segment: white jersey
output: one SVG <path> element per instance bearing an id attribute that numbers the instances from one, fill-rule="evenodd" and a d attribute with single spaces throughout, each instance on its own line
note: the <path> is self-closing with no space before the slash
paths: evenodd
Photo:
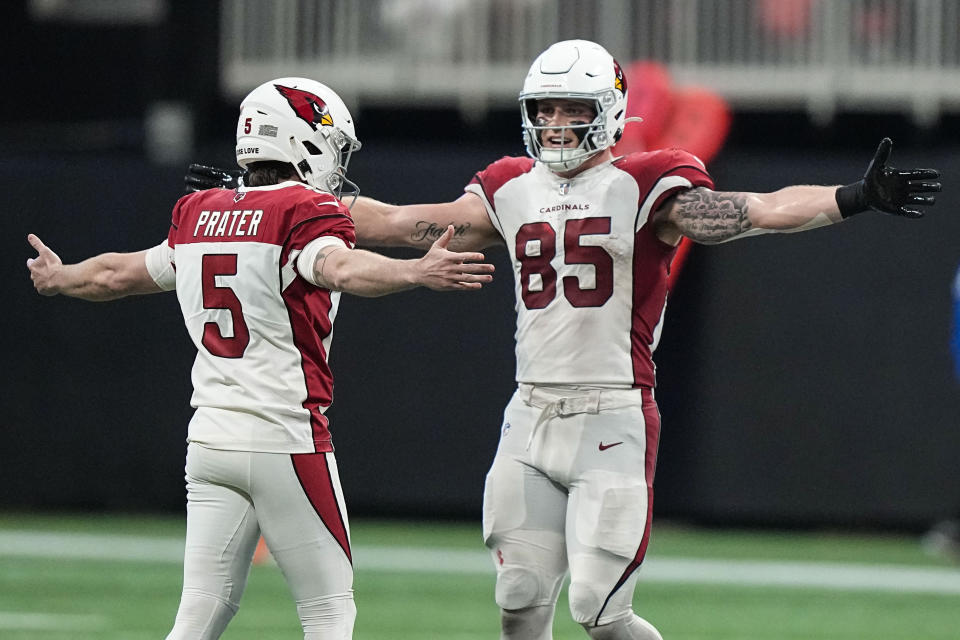
<path id="1" fill-rule="evenodd" d="M 355 241 L 354 225 L 346 207 L 333 196 L 300 183 L 288 182 L 276 185 L 235 190 L 213 189 L 186 195 L 175 206 L 168 241 L 148 254 L 148 267 L 160 286 L 171 287 L 157 254 L 164 249 L 175 270 L 176 289 L 188 332 L 198 350 L 192 374 L 194 391 L 191 403 L 196 409 L 188 430 L 188 440 L 211 448 L 280 453 L 330 452 L 332 447 L 325 411 L 332 402 L 333 378 L 327 361 L 340 294 L 313 285 L 298 272 L 297 257 L 308 243 L 323 236 L 351 247 Z"/>
<path id="2" fill-rule="evenodd" d="M 502 158 L 477 174 L 465 190 L 482 196 L 492 223 L 505 240 L 514 267 L 517 321 L 516 342 L 517 382 L 541 385 L 578 385 L 619 388 L 654 387 L 655 373 L 652 355 L 660 336 L 667 295 L 667 278 L 675 248 L 660 241 L 648 221 L 662 200 L 680 190 L 713 184 L 702 163 L 691 154 L 675 149 L 633 154 L 588 169 L 571 178 L 563 178 L 529 158 Z"/>

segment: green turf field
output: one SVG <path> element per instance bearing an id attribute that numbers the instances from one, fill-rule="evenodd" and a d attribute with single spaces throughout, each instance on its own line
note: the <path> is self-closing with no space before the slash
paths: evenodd
<path id="1" fill-rule="evenodd" d="M 634 609 L 657 626 L 667 640 L 957 640 L 960 636 L 960 566 L 924 554 L 915 537 L 688 530 L 664 525 L 655 528 Z M 179 599 L 182 522 L 175 518 L 0 515 L 0 637 L 4 640 L 142 640 L 162 638 L 169 629 Z M 497 609 L 492 600 L 493 574 L 479 540 L 479 524 L 412 523 L 356 521 L 353 525 L 357 614 L 356 640 L 493 639 L 498 638 Z M 301 638 L 294 608 L 278 569 L 269 564 L 255 567 L 240 610 L 224 637 L 230 640 Z M 557 640 L 587 637 L 570 619 L 563 594 L 553 635 Z"/>

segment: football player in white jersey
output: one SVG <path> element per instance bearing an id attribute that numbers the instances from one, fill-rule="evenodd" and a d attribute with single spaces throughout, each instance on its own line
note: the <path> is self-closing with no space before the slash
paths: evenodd
<path id="1" fill-rule="evenodd" d="M 356 234 L 349 210 L 339 199 L 350 154 L 359 147 L 350 113 L 335 92 L 314 80 L 282 77 L 256 88 L 242 103 L 237 132 L 237 161 L 250 172 L 246 187 L 190 193 L 176 203 L 167 240 L 147 251 L 101 255 L 67 266 L 33 234 L 27 239 L 39 254 L 26 262 L 39 293 L 102 300 L 176 289 L 187 329 L 198 350 L 192 374 L 194 415 L 189 425 L 186 476 L 188 498 L 183 592 L 170 640 L 219 639 L 238 607 L 261 532 L 295 597 L 305 640 L 341 640 L 351 638 L 355 614 L 349 526 L 325 413 L 331 404 L 333 381 L 327 360 L 341 291 L 373 297 L 423 285 L 436 290 L 475 290 L 491 280 L 492 268 L 478 252 L 456 253 L 446 249 L 454 231 L 449 228 L 421 259 L 397 260 L 353 248 Z"/>
<path id="2" fill-rule="evenodd" d="M 634 588 L 650 535 L 654 475 L 660 426 L 654 395 L 655 372 L 652 354 L 659 339 L 667 296 L 667 277 L 676 247 L 684 236 L 701 243 L 717 243 L 765 233 L 802 231 L 836 223 L 870 209 L 913 218 L 922 215 L 917 205 L 933 205 L 939 173 L 928 169 L 901 171 L 887 165 L 892 142 L 882 141 L 862 180 L 846 186 L 790 186 L 772 193 L 719 192 L 699 159 L 677 148 L 616 157 L 612 150 L 626 123 L 627 85 L 619 64 L 600 45 L 580 39 L 555 43 L 534 60 L 520 93 L 520 109 L 528 157 L 503 157 L 476 174 L 461 197 L 449 203 L 396 206 L 361 197 L 353 208 L 358 244 L 428 246 L 421 229 L 457 226 L 456 246 L 471 250 L 505 244 L 515 270 L 517 390 L 505 410 L 499 446 L 485 483 L 483 533 L 497 571 L 495 598 L 501 610 L 501 639 L 549 640 L 557 598 L 566 572 L 570 572 L 569 608 L 593 640 L 660 640 L 658 630 L 631 610 Z M 232 178 L 220 170 L 194 166 L 186 181 L 192 188 L 215 186 Z"/>

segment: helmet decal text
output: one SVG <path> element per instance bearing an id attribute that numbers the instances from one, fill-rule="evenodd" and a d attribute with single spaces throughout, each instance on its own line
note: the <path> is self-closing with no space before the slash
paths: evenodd
<path id="1" fill-rule="evenodd" d="M 315 94 L 295 88 L 287 87 L 278 84 L 274 86 L 277 90 L 287 101 L 298 117 L 308 123 L 313 130 L 317 131 L 317 124 L 328 126 L 333 126 L 333 120 L 327 104 Z"/>

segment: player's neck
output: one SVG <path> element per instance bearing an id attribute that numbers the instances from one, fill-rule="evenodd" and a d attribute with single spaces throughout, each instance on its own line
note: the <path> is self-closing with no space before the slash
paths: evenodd
<path id="1" fill-rule="evenodd" d="M 607 162 L 613 159 L 613 154 L 609 147 L 590 158 L 577 167 L 568 171 L 556 171 L 553 173 L 562 178 L 572 178 L 581 173 L 591 168 Z"/>

